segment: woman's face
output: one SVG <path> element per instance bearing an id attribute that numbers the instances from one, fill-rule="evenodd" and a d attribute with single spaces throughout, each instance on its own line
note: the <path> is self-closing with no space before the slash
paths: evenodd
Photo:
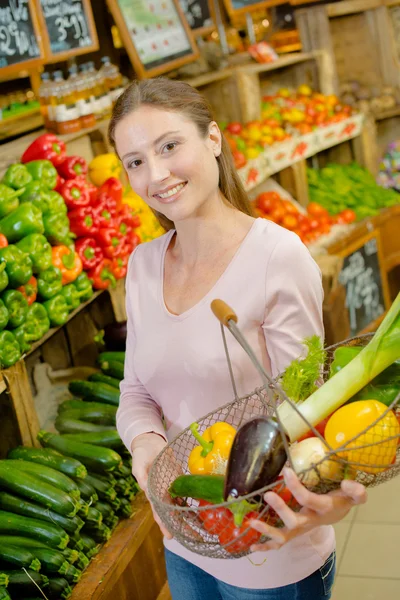
<path id="1" fill-rule="evenodd" d="M 202 215 L 208 203 L 218 199 L 219 172 L 216 157 L 221 153 L 221 135 L 217 125 L 212 123 L 209 129 L 209 134 L 205 138 L 201 137 L 196 125 L 182 114 L 143 105 L 122 119 L 118 124 L 115 131 L 116 148 L 128 175 L 132 189 L 145 200 L 150 207 L 159 212 L 175 223 L 196 216 Z"/>

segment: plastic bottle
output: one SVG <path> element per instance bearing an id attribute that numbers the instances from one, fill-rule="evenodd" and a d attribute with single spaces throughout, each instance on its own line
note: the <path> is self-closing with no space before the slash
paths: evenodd
<path id="1" fill-rule="evenodd" d="M 43 117 L 46 129 L 51 131 L 55 130 L 55 123 L 52 110 L 51 99 L 52 89 L 53 85 L 50 78 L 50 74 L 46 72 L 41 74 L 41 80 L 42 82 L 39 88 L 38 97 L 39 95 L 40 109 L 41 113 Z"/>
<path id="2" fill-rule="evenodd" d="M 76 101 L 79 112 L 79 117 L 82 128 L 89 128 L 95 126 L 96 121 L 90 96 L 86 75 L 84 71 L 78 75 L 78 70 L 76 65 L 72 65 L 69 70 L 70 75 L 68 81 L 75 91 L 76 97 Z"/>
<path id="3" fill-rule="evenodd" d="M 110 60 L 109 56 L 105 56 L 100 60 L 103 64 L 99 72 L 103 77 L 110 96 L 113 104 L 114 105 L 117 99 L 123 91 L 123 81 L 122 76 L 117 66 L 113 65 Z"/>
<path id="4" fill-rule="evenodd" d="M 77 99 L 76 93 L 70 83 L 64 80 L 62 71 L 56 71 L 54 75 L 55 101 L 55 118 L 58 135 L 59 134 L 75 133 L 81 129 L 81 125 L 79 117 L 79 111 L 76 103 Z"/>
<path id="5" fill-rule="evenodd" d="M 112 110 L 112 101 L 105 84 L 104 79 L 100 72 L 96 71 L 93 60 L 87 63 L 87 74 L 90 79 L 92 88 L 92 99 L 95 103 L 95 111 L 96 119 L 100 120 L 101 119 L 110 117 Z"/>

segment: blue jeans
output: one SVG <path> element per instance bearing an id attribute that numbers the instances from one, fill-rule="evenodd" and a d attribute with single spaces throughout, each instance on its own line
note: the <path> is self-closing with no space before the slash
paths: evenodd
<path id="1" fill-rule="evenodd" d="M 334 582 L 336 565 L 336 553 L 332 553 L 323 566 L 308 577 L 297 583 L 278 588 L 264 590 L 243 588 L 227 584 L 215 578 L 198 567 L 166 549 L 165 554 L 169 587 L 173 600 L 314 600 L 328 600 L 331 596 L 332 587 Z"/>

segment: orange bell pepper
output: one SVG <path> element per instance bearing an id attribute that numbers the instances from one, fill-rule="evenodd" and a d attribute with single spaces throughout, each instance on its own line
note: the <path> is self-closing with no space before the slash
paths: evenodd
<path id="1" fill-rule="evenodd" d="M 62 285 L 65 285 L 74 281 L 79 276 L 82 271 L 82 261 L 78 254 L 78 253 L 64 245 L 52 247 L 52 259 L 53 265 L 61 270 L 62 276 Z"/>

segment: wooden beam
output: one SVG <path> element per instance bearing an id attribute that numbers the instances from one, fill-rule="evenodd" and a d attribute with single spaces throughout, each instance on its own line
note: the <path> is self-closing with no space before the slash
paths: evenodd
<path id="1" fill-rule="evenodd" d="M 5 381 L 10 401 L 14 410 L 17 424 L 22 444 L 29 446 L 41 446 L 36 438 L 40 428 L 33 397 L 29 382 L 27 371 L 24 361 L 20 360 L 13 366 L 3 371 L 2 375 Z"/>
<path id="2" fill-rule="evenodd" d="M 329 17 L 335 17 L 342 16 L 359 12 L 364 12 L 368 10 L 374 9 L 382 5 L 382 0 L 347 0 L 339 2 L 326 5 L 327 13 Z"/>

